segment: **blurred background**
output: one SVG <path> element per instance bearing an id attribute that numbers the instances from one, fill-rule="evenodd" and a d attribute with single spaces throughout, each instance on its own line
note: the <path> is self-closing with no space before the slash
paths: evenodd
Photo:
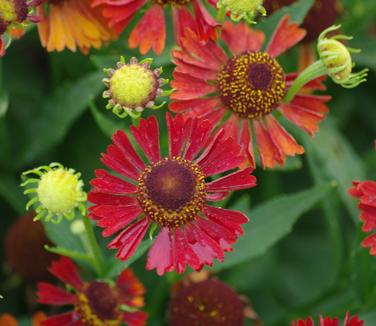
<path id="1" fill-rule="evenodd" d="M 366 321 L 365 325 L 376 325 L 376 259 L 359 245 L 365 235 L 359 229 L 357 202 L 346 194 L 352 180 L 376 179 L 376 155 L 374 142 L 376 135 L 376 1 L 362 0 L 343 0 L 336 3 L 336 22 L 341 23 L 343 33 L 354 36 L 351 46 L 363 49 L 355 58 L 358 68 L 366 67 L 370 69 L 368 81 L 353 90 L 346 90 L 327 80 L 328 92 L 333 98 L 329 105 L 331 110 L 319 133 L 312 139 L 289 126 L 306 150 L 306 155 L 289 160 L 284 168 L 264 171 L 257 169 L 258 187 L 237 193 L 229 200 L 228 207 L 241 210 L 250 217 L 245 234 L 235 246 L 234 252 L 228 254 L 224 264 L 216 264 L 212 270 L 216 277 L 224 281 L 249 299 L 265 325 L 288 325 L 292 319 L 314 315 L 344 316 L 347 310 L 358 314 Z M 14 42 L 1 62 L 0 105 L 0 238 L 2 243 L 0 253 L 1 268 L 0 275 L 0 313 L 8 312 L 18 317 L 22 325 L 28 325 L 33 311 L 46 309 L 35 302 L 35 281 L 49 279 L 46 268 L 53 256 L 42 251 L 42 245 L 50 243 L 46 236 L 42 224 L 31 223 L 32 217 L 25 212 L 26 198 L 19 187 L 21 173 L 30 168 L 55 162 L 60 162 L 81 172 L 87 190 L 95 169 L 101 167 L 99 160 L 100 154 L 110 142 L 110 136 L 117 129 L 130 127 L 130 119 L 120 120 L 104 108 L 105 102 L 101 99 L 103 68 L 113 66 L 121 55 L 142 58 L 136 51 L 127 49 L 127 31 L 118 40 L 85 56 L 79 53 L 47 53 L 40 45 L 36 27 L 30 29 L 24 38 Z M 146 302 L 150 325 L 165 325 L 171 287 L 180 277 L 174 273 L 159 278 L 154 271 L 145 271 L 145 257 L 140 254 L 141 258 L 131 265 L 148 290 Z M 302 22 L 307 11 L 307 0 L 281 2 L 294 5 L 280 9 L 271 5 L 270 9 L 277 11 L 254 27 L 270 31 L 283 13 L 289 13 L 297 21 Z M 56 228 L 48 226 L 47 234 L 53 242 L 70 242 L 69 226 L 62 224 L 56 236 Z M 154 65 L 164 67 L 164 77 L 170 79 L 173 67 L 168 50 L 160 57 L 151 54 L 146 57 L 155 57 Z M 297 47 L 283 56 L 283 65 L 289 72 L 297 69 L 301 48 Z M 323 4 L 316 22 L 327 13 L 325 1 L 318 1 Z M 166 106 L 155 113 L 161 118 L 166 112 Z M 173 39 L 169 37 L 167 48 L 173 48 Z M 109 258 L 115 254 L 107 250 Z"/>

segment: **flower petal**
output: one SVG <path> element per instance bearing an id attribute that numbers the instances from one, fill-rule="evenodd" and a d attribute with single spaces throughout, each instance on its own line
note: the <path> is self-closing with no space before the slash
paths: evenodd
<path id="1" fill-rule="evenodd" d="M 138 128 L 133 125 L 130 128 L 132 134 L 139 145 L 143 150 L 150 161 L 154 163 L 159 161 L 161 157 L 160 156 L 159 130 L 158 122 L 154 115 L 146 120 L 141 118 Z"/>
<path id="2" fill-rule="evenodd" d="M 52 262 L 51 266 L 49 270 L 52 274 L 64 283 L 71 285 L 74 289 L 79 290 L 83 287 L 83 283 L 78 273 L 76 265 L 69 258 L 62 256 L 59 260 Z"/>
<path id="3" fill-rule="evenodd" d="M 196 163 L 200 165 L 205 175 L 209 176 L 227 171 L 236 167 L 240 165 L 245 159 L 240 155 L 240 148 L 233 139 L 229 138 L 229 139 L 224 140 L 224 132 L 221 128 L 203 153 L 198 159 Z"/>
<path id="4" fill-rule="evenodd" d="M 122 304 L 132 307 L 143 307 L 144 303 L 144 295 L 146 291 L 143 285 L 135 275 L 131 269 L 124 269 L 116 280 L 116 288 Z"/>
<path id="5" fill-rule="evenodd" d="M 42 325 L 45 326 L 60 326 L 64 325 L 68 326 L 72 326 L 85 325 L 80 320 L 80 324 L 76 324 L 78 320 L 80 317 L 76 311 L 70 311 L 68 312 L 62 313 L 57 315 L 51 316 L 46 319 L 42 321 Z"/>
<path id="6" fill-rule="evenodd" d="M 277 162 L 281 167 L 284 163 L 284 158 L 283 154 L 273 141 L 270 134 L 264 126 L 262 122 L 257 120 L 253 121 L 254 126 L 255 134 L 260 156 L 263 169 L 268 168 L 273 168 Z"/>
<path id="7" fill-rule="evenodd" d="M 248 50 L 251 51 L 259 51 L 264 43 L 265 35 L 262 31 L 258 31 L 251 29 L 248 25 L 244 23 L 240 23 L 236 25 L 231 22 L 227 21 L 223 26 L 222 35 L 223 40 L 231 51 L 234 56 L 241 54 Z"/>
<path id="8" fill-rule="evenodd" d="M 294 23 L 289 23 L 290 17 L 286 14 L 280 21 L 276 29 L 275 30 L 270 42 L 268 45 L 266 52 L 268 52 L 272 57 L 276 57 L 280 55 L 285 52 L 296 44 L 303 39 L 306 34 L 305 30 L 298 27 L 298 24 Z"/>
<path id="9" fill-rule="evenodd" d="M 210 206 L 206 206 L 203 210 L 203 212 L 208 219 L 212 221 L 225 227 L 230 230 L 238 236 L 243 235 L 243 230 L 241 224 L 247 223 L 249 221 L 247 217 L 242 213 L 237 211 L 218 208 Z"/>
<path id="10" fill-rule="evenodd" d="M 101 169 L 97 169 L 95 172 L 96 178 L 91 181 L 90 183 L 94 188 L 95 191 L 100 192 L 106 192 L 110 194 L 134 194 L 137 190 L 136 186 L 122 179 L 112 175 L 105 170 Z"/>
<path id="11" fill-rule="evenodd" d="M 267 128 L 274 144 L 286 155 L 293 156 L 296 154 L 304 154 L 304 148 L 296 142 L 296 141 L 281 125 L 273 116 L 274 115 L 270 115 L 265 118 Z"/>
<path id="12" fill-rule="evenodd" d="M 37 292 L 38 302 L 45 304 L 56 305 L 74 305 L 77 300 L 76 296 L 60 288 L 48 283 L 41 282 L 37 284 L 38 290 Z"/>
<path id="13" fill-rule="evenodd" d="M 134 326 L 142 326 L 146 325 L 148 314 L 145 312 L 141 311 L 138 311 L 134 312 L 125 312 L 123 315 L 123 321 L 127 324 L 125 325 Z"/>
<path id="14" fill-rule="evenodd" d="M 164 227 L 158 235 L 154 242 L 154 243 L 149 251 L 147 256 L 146 269 L 149 270 L 156 269 L 158 275 L 162 276 L 165 272 L 172 271 L 174 268 L 172 257 L 172 245 L 169 230 L 168 228 Z"/>
<path id="15" fill-rule="evenodd" d="M 113 240 L 109 243 L 108 248 L 113 249 L 118 249 L 116 257 L 124 261 L 133 255 L 143 238 L 148 228 L 150 223 L 148 218 L 143 218 L 129 227 L 121 233 Z"/>
<path id="16" fill-rule="evenodd" d="M 177 115 L 174 119 L 168 111 L 166 117 L 167 127 L 168 131 L 169 149 L 169 156 L 172 157 L 176 156 L 180 156 L 187 137 L 187 124 L 191 124 L 191 120 L 187 121 L 184 119 L 182 115 Z"/>
<path id="17" fill-rule="evenodd" d="M 130 49 L 140 47 L 140 53 L 144 55 L 152 48 L 156 54 L 160 55 L 163 51 L 165 46 L 166 36 L 166 29 L 165 22 L 164 11 L 163 7 L 158 4 L 155 4 L 151 7 L 150 7 L 138 23 L 131 33 L 128 40 Z"/>
<path id="18" fill-rule="evenodd" d="M 144 162 L 142 160 L 135 150 L 130 141 L 127 135 L 124 131 L 120 130 L 118 130 L 113 136 L 112 138 L 113 142 L 126 158 L 136 167 L 140 170 L 144 170 L 145 166 Z"/>
<path id="19" fill-rule="evenodd" d="M 103 205 L 95 207 L 91 212 L 96 215 L 100 219 L 97 223 L 98 226 L 104 228 L 103 235 L 105 238 L 125 228 L 129 224 L 135 220 L 142 212 L 142 208 L 139 206 L 113 206 Z"/>
<path id="20" fill-rule="evenodd" d="M 222 192 L 233 191 L 237 190 L 246 189 L 256 186 L 256 179 L 252 174 L 253 168 L 249 168 L 237 171 L 231 174 L 225 176 L 209 183 L 207 183 L 207 192 Z"/>
<path id="21" fill-rule="evenodd" d="M 193 269 L 197 271 L 201 269 L 204 266 L 201 264 L 199 259 L 189 244 L 187 240 L 183 231 L 178 227 L 174 229 L 174 239 L 172 248 L 174 267 L 178 274 L 184 273 L 187 264 Z"/>

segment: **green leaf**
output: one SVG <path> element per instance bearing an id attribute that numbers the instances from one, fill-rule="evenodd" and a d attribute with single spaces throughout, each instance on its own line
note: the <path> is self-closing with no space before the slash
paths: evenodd
<path id="1" fill-rule="evenodd" d="M 114 277 L 118 276 L 121 272 L 122 271 L 127 268 L 133 263 L 139 259 L 148 249 L 151 245 L 153 241 L 149 239 L 142 241 L 137 250 L 128 260 L 124 261 L 119 260 L 114 257 L 112 257 L 112 266 L 107 275 L 107 277 L 113 278 Z"/>
<path id="2" fill-rule="evenodd" d="M 311 155 L 309 151 L 311 148 L 319 159 L 320 166 L 323 174 L 324 174 L 330 179 L 334 179 L 338 184 L 338 190 L 341 198 L 356 223 L 358 221 L 359 211 L 358 212 L 356 201 L 348 194 L 348 190 L 351 186 L 353 180 L 365 180 L 365 171 L 361 160 L 351 146 L 333 123 L 327 122 L 320 125 L 320 131 L 314 139 L 313 139 L 305 135 L 305 142 L 309 144 L 307 148 L 308 152 L 307 155 Z"/>
<path id="3" fill-rule="evenodd" d="M 56 246 L 73 251 L 77 251 L 83 253 L 86 251 L 79 236 L 72 233 L 71 229 L 71 225 L 72 221 L 68 221 L 65 217 L 60 224 L 56 224 L 48 222 L 42 221 L 44 225 L 46 233 L 48 237 Z M 77 215 L 76 218 L 80 218 Z"/>
<path id="4" fill-rule="evenodd" d="M 300 0 L 295 3 L 289 6 L 284 7 L 280 10 L 277 11 L 267 18 L 263 20 L 258 23 L 257 28 L 263 30 L 266 35 L 266 39 L 269 40 L 282 17 L 286 15 L 290 15 L 290 20 L 299 24 L 300 25 L 303 21 L 308 12 L 313 4 L 314 0 Z"/>
<path id="5" fill-rule="evenodd" d="M 313 207 L 313 205 L 326 195 L 328 191 L 333 187 L 328 184 L 314 187 L 314 188 L 290 195 L 281 195 L 251 210 L 248 208 L 248 198 L 243 197 L 241 201 L 233 208 L 243 212 L 250 217 L 250 221 L 244 227 L 244 234 L 237 242 L 234 246 L 233 252 L 227 254 L 223 263 L 217 263 L 214 268 L 216 271 L 228 268 L 256 257 L 264 253 L 278 241 L 291 232 L 294 224 L 303 214 Z"/>
<path id="6" fill-rule="evenodd" d="M 42 154 L 62 140 L 75 120 L 80 116 L 87 107 L 89 100 L 97 96 L 102 89 L 101 73 L 97 72 L 88 75 L 73 83 L 68 83 L 64 84 L 49 97 L 46 100 L 40 109 L 40 112 L 30 122 L 29 128 L 25 132 L 25 148 L 21 147 L 19 153 L 19 158 L 15 161 L 21 166 L 34 161 L 38 156 Z"/>

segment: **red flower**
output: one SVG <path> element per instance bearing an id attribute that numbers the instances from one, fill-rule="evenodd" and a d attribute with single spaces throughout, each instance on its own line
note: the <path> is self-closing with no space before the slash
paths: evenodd
<path id="1" fill-rule="evenodd" d="M 185 120 L 178 114 L 174 119 L 167 113 L 167 121 L 169 140 L 169 156 L 161 157 L 160 150 L 158 123 L 155 117 L 141 120 L 139 127 L 131 126 L 131 133 L 149 161 L 145 163 L 136 152 L 126 134 L 122 131 L 115 132 L 112 143 L 102 157 L 102 162 L 111 169 L 121 174 L 126 179 L 113 176 L 104 170 L 96 170 L 96 178 L 91 183 L 94 187 L 87 198 L 95 205 L 89 208 L 89 216 L 97 222 L 98 226 L 105 228 L 103 235 L 108 236 L 121 231 L 119 235 L 109 244 L 109 248 L 118 250 L 117 257 L 125 261 L 134 253 L 150 226 L 155 222 L 161 230 L 148 254 L 146 268 L 150 270 L 156 268 L 159 275 L 175 269 L 179 273 L 184 273 L 187 264 L 195 270 L 199 270 L 205 265 L 212 265 L 213 259 L 224 260 L 224 251 L 230 251 L 232 245 L 242 233 L 241 225 L 249 220 L 240 212 L 209 206 L 207 202 L 223 200 L 232 190 L 245 189 L 255 186 L 255 177 L 250 175 L 252 169 L 237 171 L 210 182 L 207 179 L 235 168 L 243 161 L 238 145 L 226 137 L 222 128 L 211 138 L 212 125 L 209 121 L 194 118 Z"/>
<path id="2" fill-rule="evenodd" d="M 53 262 L 49 270 L 55 276 L 74 291 L 69 291 L 48 283 L 38 283 L 38 300 L 40 303 L 60 306 L 63 305 L 73 305 L 74 309 L 70 311 L 47 318 L 42 324 L 46 326 L 75 325 L 80 326 L 89 325 L 104 326 L 106 325 L 119 326 L 125 323 L 132 326 L 141 326 L 146 324 L 147 314 L 141 311 L 133 311 L 143 306 L 144 302 L 143 298 L 145 291 L 143 286 L 130 269 L 124 270 L 118 278 L 115 285 L 111 285 L 103 281 L 96 280 L 88 282 L 83 281 L 79 275 L 76 267 L 71 260 L 65 257 L 61 257 L 60 260 Z M 132 308 L 132 312 L 126 311 L 122 307 L 128 307 Z"/>
<path id="3" fill-rule="evenodd" d="M 359 319 L 357 315 L 351 317 L 348 311 L 345 316 L 345 320 L 344 321 L 343 326 L 362 326 L 364 325 L 364 321 L 360 320 Z M 336 318 L 324 317 L 320 316 L 319 319 L 319 326 L 337 326 L 339 325 L 339 321 L 337 317 Z M 310 317 L 309 317 L 305 320 L 292 321 L 291 324 L 293 326 L 314 326 L 315 324 L 312 318 Z"/>
<path id="4" fill-rule="evenodd" d="M 376 229 L 376 181 L 365 181 L 361 182 L 357 181 L 353 181 L 353 187 L 349 189 L 349 194 L 360 199 L 358 207 L 361 211 L 360 218 L 364 223 L 361 229 L 365 232 L 370 232 Z M 370 235 L 363 241 L 362 245 L 366 248 L 370 248 L 370 255 L 376 255 L 376 233 Z"/>
<path id="5" fill-rule="evenodd" d="M 331 97 L 308 95 L 306 90 L 325 89 L 320 80 L 313 81 L 305 85 L 305 89 L 288 104 L 282 102 L 288 88 L 297 76 L 297 73 L 285 74 L 282 68 L 275 58 L 289 49 L 304 37 L 305 32 L 294 23 L 289 24 L 289 19 L 286 15 L 280 22 L 264 52 L 260 50 L 264 41 L 264 33 L 250 29 L 246 24 L 235 25 L 229 22 L 226 23 L 222 32 L 222 40 L 231 51 L 232 55 L 228 57 L 225 52 L 218 44 L 211 40 L 204 45 L 193 32 L 188 31 L 181 41 L 181 49 L 171 51 L 176 64 L 172 86 L 177 90 L 170 96 L 173 100 L 170 110 L 217 121 L 231 113 L 224 129 L 240 143 L 243 153 L 251 167 L 255 167 L 252 139 L 251 124 L 255 135 L 263 168 L 272 168 L 277 163 L 283 166 L 286 155 L 302 154 L 304 150 L 282 126 L 275 117 L 281 114 L 288 120 L 311 135 L 317 131 L 319 122 L 325 118 L 328 108 L 325 104 Z"/>
<path id="6" fill-rule="evenodd" d="M 151 49 L 160 56 L 165 46 L 166 32 L 165 16 L 164 12 L 165 6 L 170 5 L 172 10 L 172 15 L 175 32 L 175 39 L 178 44 L 185 28 L 189 27 L 197 31 L 202 39 L 215 38 L 216 34 L 215 29 L 218 25 L 205 8 L 200 0 L 152 0 L 152 5 L 148 6 L 143 16 L 131 33 L 128 41 L 131 48 L 135 48 L 139 47 L 141 54 L 145 54 Z M 103 16 L 107 18 L 110 26 L 112 27 L 120 34 L 128 25 L 137 12 L 145 8 L 149 1 L 145 0 L 121 0 L 116 2 L 112 0 L 94 0 L 92 6 L 99 6 L 102 10 Z M 195 14 L 194 18 L 188 8 L 190 2 Z M 208 1 L 210 4 L 214 1 Z"/>

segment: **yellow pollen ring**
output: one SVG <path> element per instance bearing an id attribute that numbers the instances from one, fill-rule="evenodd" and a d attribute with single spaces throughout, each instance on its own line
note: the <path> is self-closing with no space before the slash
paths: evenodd
<path id="1" fill-rule="evenodd" d="M 85 325 L 96 326 L 120 326 L 121 324 L 121 317 L 119 313 L 119 318 L 115 320 L 104 320 L 100 318 L 95 314 L 90 306 L 89 301 L 87 297 L 84 293 L 79 293 L 78 296 L 79 302 L 76 307 L 76 311 L 81 315 L 82 321 L 83 321 Z"/>
<path id="2" fill-rule="evenodd" d="M 138 185 L 137 198 L 145 214 L 159 225 L 163 227 L 178 227 L 194 220 L 203 207 L 205 202 L 206 194 L 206 190 L 205 177 L 201 169 L 198 165 L 180 157 L 174 157 L 171 159 L 165 158 L 158 162 L 147 167 L 138 179 Z M 153 170 L 155 168 L 171 161 L 175 162 L 189 169 L 194 176 L 196 184 L 195 187 L 195 193 L 190 201 L 177 209 L 168 209 L 157 203 L 152 200 L 148 192 L 148 188 L 146 184 L 146 180 Z M 175 177 L 168 178 L 162 181 L 162 187 L 168 192 L 174 190 L 176 183 Z"/>
<path id="3" fill-rule="evenodd" d="M 285 75 L 279 63 L 267 53 L 249 51 L 232 58 L 222 68 L 218 74 L 217 80 L 219 93 L 223 103 L 228 108 L 239 115 L 250 119 L 259 118 L 270 113 L 278 107 L 284 97 L 286 88 L 285 81 Z M 270 76 L 270 82 L 262 81 L 263 75 L 257 76 L 262 80 L 257 82 L 262 84 L 264 83 L 268 85 L 258 88 L 254 87 L 252 79 L 250 76 L 250 71 L 259 65 L 263 65 Z"/>

